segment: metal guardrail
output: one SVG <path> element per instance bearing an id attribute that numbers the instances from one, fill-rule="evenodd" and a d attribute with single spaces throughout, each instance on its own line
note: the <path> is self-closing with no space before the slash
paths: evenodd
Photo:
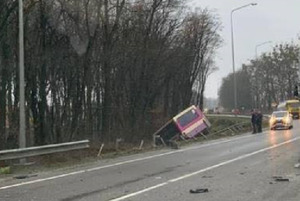
<path id="1" fill-rule="evenodd" d="M 40 146 L 17 149 L 5 150 L 0 151 L 0 161 L 3 160 L 18 159 L 23 158 L 40 155 L 55 153 L 60 152 L 75 150 L 80 149 L 89 148 L 89 140 L 82 140 L 84 141 L 69 142 L 67 143 L 55 144 Z"/>
<path id="2" fill-rule="evenodd" d="M 234 117 L 243 118 L 247 118 L 248 119 L 252 117 L 249 115 L 241 115 L 227 114 L 206 114 L 207 117 Z"/>
<path id="3" fill-rule="evenodd" d="M 226 136 L 226 132 L 230 131 L 232 133 L 230 134 L 235 134 L 246 129 L 244 128 L 246 127 L 248 123 L 250 127 L 252 127 L 251 122 L 252 121 L 246 121 L 242 122 L 235 124 L 223 129 L 209 134 L 209 136 L 212 136 L 216 134 L 225 133 Z M 206 116 L 215 117 L 237 117 L 242 118 L 251 119 L 251 116 L 249 115 L 241 115 L 223 114 L 209 114 Z M 268 114 L 263 114 L 263 118 L 265 119 L 269 119 L 270 117 L 270 115 Z"/>
<path id="4" fill-rule="evenodd" d="M 250 122 L 246 121 L 248 122 L 243 122 L 235 124 L 223 129 L 209 134 L 209 136 L 211 136 L 222 133 L 227 133 L 225 132 L 229 131 L 233 134 L 237 133 L 241 131 L 245 130 L 245 126 L 248 124 L 251 125 L 251 122 Z"/>
<path id="5" fill-rule="evenodd" d="M 251 115 L 242 115 L 226 114 L 206 114 L 207 117 L 232 117 L 245 118 L 250 119 L 251 117 Z M 263 117 L 266 118 L 270 118 L 271 115 L 269 114 L 263 114 Z"/>

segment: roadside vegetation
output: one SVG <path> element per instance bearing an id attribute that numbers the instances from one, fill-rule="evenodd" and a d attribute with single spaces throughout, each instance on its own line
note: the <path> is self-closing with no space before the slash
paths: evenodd
<path id="1" fill-rule="evenodd" d="M 113 143 L 118 137 L 134 144 L 143 139 L 151 138 L 151 134 L 160 126 L 158 121 L 170 118 L 192 104 L 202 107 L 207 77 L 218 68 L 214 64 L 216 52 L 222 43 L 220 35 L 221 25 L 217 15 L 213 11 L 199 8 L 189 11 L 185 0 L 146 0 L 142 1 L 124 0 L 25 0 L 24 5 L 25 60 L 26 137 L 27 147 L 87 139 L 109 143 Z M 0 149 L 18 148 L 19 114 L 18 27 L 18 1 L 0 0 Z"/>
<path id="2" fill-rule="evenodd" d="M 243 64 L 241 69 L 236 72 L 237 88 L 237 93 L 238 107 L 239 109 L 243 108 L 248 110 L 255 108 L 259 109 L 265 112 L 269 112 L 273 110 L 274 106 L 278 105 L 282 101 L 294 98 L 295 90 L 298 94 L 299 76 L 299 63 L 300 48 L 297 43 L 292 42 L 288 43 L 278 44 L 273 47 L 272 51 L 263 53 L 246 64 Z M 220 104 L 226 108 L 234 108 L 233 91 L 233 73 L 224 78 L 219 92 Z"/>

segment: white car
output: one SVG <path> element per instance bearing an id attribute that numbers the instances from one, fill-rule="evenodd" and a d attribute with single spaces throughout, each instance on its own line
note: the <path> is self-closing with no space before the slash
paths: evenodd
<path id="1" fill-rule="evenodd" d="M 271 116 L 269 123 L 270 123 L 270 128 L 271 130 L 279 128 L 289 129 L 293 128 L 293 119 L 291 114 L 287 111 L 274 111 Z"/>

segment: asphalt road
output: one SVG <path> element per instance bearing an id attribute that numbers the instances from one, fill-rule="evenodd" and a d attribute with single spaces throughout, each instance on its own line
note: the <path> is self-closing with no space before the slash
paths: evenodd
<path id="1" fill-rule="evenodd" d="M 85 167 L 42 173 L 37 176 L 22 180 L 10 179 L 0 182 L 0 201 L 110 201 L 119 201 L 123 200 L 140 201 L 153 201 L 157 200 L 168 201 L 182 200 L 187 201 L 199 200 L 204 201 L 243 201 L 264 200 L 273 201 L 300 201 L 300 169 L 293 166 L 300 160 L 300 120 L 294 120 L 294 128 L 290 130 L 264 131 L 263 133 L 254 135 L 249 133 L 240 136 L 212 141 L 175 150 L 167 149 L 113 159 L 103 160 Z M 207 189 L 209 192 L 197 193 L 191 193 L 190 190 Z M 276 181 L 276 178 L 282 179 L 287 181 Z"/>

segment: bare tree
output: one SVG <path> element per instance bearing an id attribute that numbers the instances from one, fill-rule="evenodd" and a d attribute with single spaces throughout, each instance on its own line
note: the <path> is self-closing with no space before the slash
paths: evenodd
<path id="1" fill-rule="evenodd" d="M 250 82 L 249 86 L 247 90 L 251 92 L 252 96 L 247 98 L 252 100 L 252 107 L 261 109 L 266 110 L 271 110 L 273 104 L 277 104 L 281 101 L 288 99 L 293 98 L 293 90 L 295 85 L 298 85 L 299 81 L 297 63 L 299 63 L 298 59 L 299 51 L 299 46 L 289 43 L 276 45 L 271 52 L 262 54 L 258 59 L 252 60 L 250 64 L 244 66 L 244 71 L 246 71 Z M 223 83 L 224 87 L 221 88 L 220 95 L 221 102 L 223 102 L 225 107 L 225 102 L 228 102 L 226 97 L 221 95 L 226 93 L 225 88 L 225 83 Z M 245 83 L 246 77 L 244 79 L 238 82 L 238 86 L 243 86 L 246 82 Z M 238 95 L 238 99 L 242 100 L 242 98 L 246 95 L 239 92 Z M 240 105 L 244 102 L 240 102 L 239 106 Z M 227 92 L 231 94 L 231 92 Z"/>

